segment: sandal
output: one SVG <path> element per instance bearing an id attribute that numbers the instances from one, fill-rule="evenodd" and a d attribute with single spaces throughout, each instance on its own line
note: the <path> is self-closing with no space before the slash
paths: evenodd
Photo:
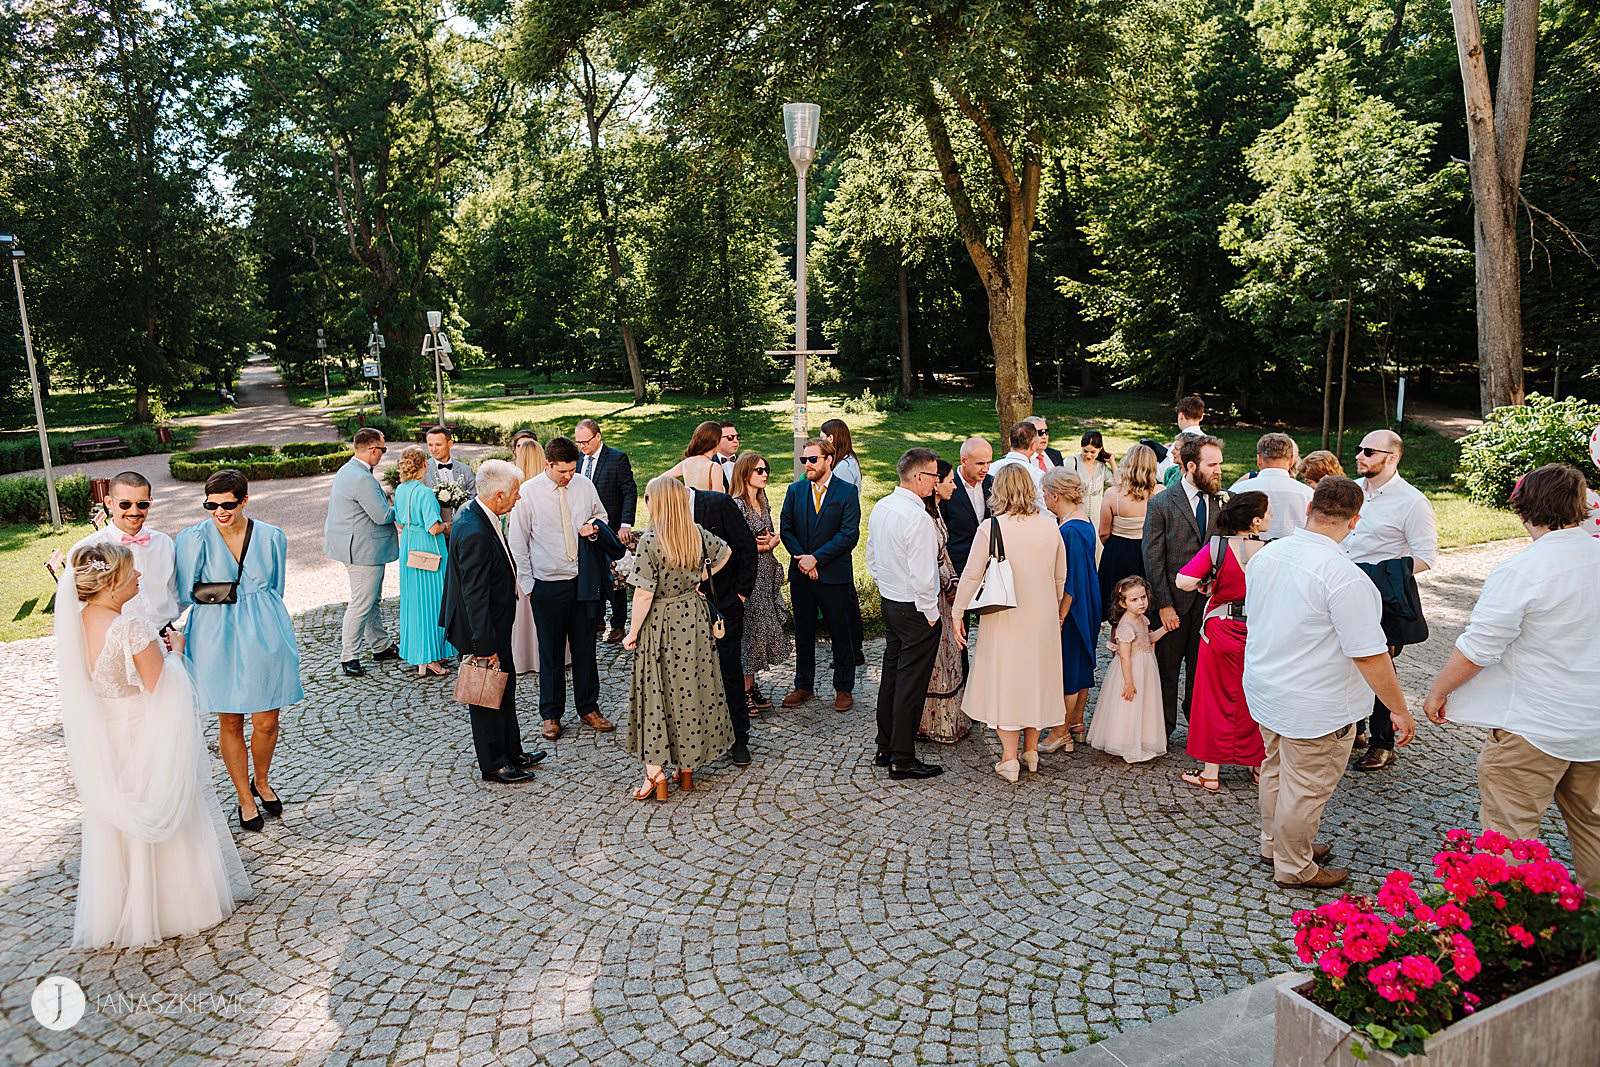
<path id="1" fill-rule="evenodd" d="M 1086 743 L 1087 735 L 1087 725 L 1075 725 L 1070 728 L 1071 737 L 1074 742 L 1078 744 L 1082 744 Z"/>
<path id="2" fill-rule="evenodd" d="M 1254 785 L 1259 786 L 1261 778 L 1261 769 L 1258 767 L 1246 767 L 1249 774 Z"/>
<path id="3" fill-rule="evenodd" d="M 649 800 L 652 796 L 659 801 L 665 801 L 667 797 L 667 778 L 664 771 L 653 775 L 647 775 L 642 786 L 633 792 L 633 798 L 642 801 Z"/>
<path id="4" fill-rule="evenodd" d="M 1218 777 L 1207 778 L 1197 771 L 1182 773 L 1180 777 L 1183 782 L 1204 789 L 1214 795 L 1220 791 L 1220 782 Z"/>

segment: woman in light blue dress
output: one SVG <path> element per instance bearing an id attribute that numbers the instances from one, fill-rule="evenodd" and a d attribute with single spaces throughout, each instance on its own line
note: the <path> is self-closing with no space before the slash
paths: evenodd
<path id="1" fill-rule="evenodd" d="M 436 494 L 423 481 L 428 453 L 418 446 L 407 447 L 398 465 L 400 481 L 394 495 L 395 522 L 400 528 L 400 623 L 399 650 L 404 661 L 417 667 L 419 677 L 449 673 L 441 661 L 455 653 L 439 623 L 444 583 L 449 523 L 444 522 Z M 434 571 L 409 565 L 409 554 L 414 550 L 438 556 L 439 566 Z"/>
<path id="2" fill-rule="evenodd" d="M 287 543 L 282 529 L 244 517 L 249 485 L 241 471 L 224 469 L 213 473 L 205 484 L 205 507 L 212 517 L 183 530 L 175 540 L 176 580 L 181 605 L 191 608 L 185 632 L 185 656 L 191 663 L 200 711 L 219 715 L 219 749 L 238 797 L 238 818 L 243 829 L 262 830 L 265 813 L 281 817 L 283 802 L 270 785 L 268 776 L 278 736 L 280 709 L 303 698 L 296 638 L 282 597 L 285 586 Z M 229 583 L 238 582 L 234 603 L 196 603 L 195 583 Z M 244 730 L 244 716 L 251 716 L 251 735 L 247 746 Z"/>

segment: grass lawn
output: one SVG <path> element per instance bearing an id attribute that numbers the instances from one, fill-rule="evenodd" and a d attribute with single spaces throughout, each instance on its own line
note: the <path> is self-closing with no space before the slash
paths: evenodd
<path id="1" fill-rule="evenodd" d="M 45 400 L 46 423 L 51 431 L 68 430 L 85 427 L 128 424 L 131 420 L 134 408 L 134 390 L 130 387 L 76 390 L 57 387 Z M 168 408 L 170 417 L 177 418 L 208 414 L 222 409 L 224 405 L 214 391 L 192 390 L 184 393 L 180 401 Z M 7 430 L 28 430 L 34 428 L 31 404 L 25 420 L 17 425 L 0 428 Z"/>
<path id="2" fill-rule="evenodd" d="M 548 382 L 542 375 L 520 368 L 476 368 L 449 373 L 446 377 L 446 403 L 483 397 L 504 397 L 505 386 L 510 385 L 515 393 L 555 393 L 597 389 L 592 381 L 579 374 L 557 374 Z M 325 402 L 321 379 L 304 386 L 286 381 L 286 387 L 292 403 L 307 407 L 377 406 L 376 390 L 365 382 L 344 387 L 336 380 L 330 380 L 330 400 Z M 419 397 L 424 411 L 432 406 L 434 394 L 431 385 L 425 396 Z M 617 387 L 622 395 L 631 397 L 631 388 Z"/>
<path id="3" fill-rule="evenodd" d="M 0 623 L 0 642 L 43 636 L 52 632 L 55 584 L 44 565 L 56 548 L 65 552 L 77 541 L 93 530 L 89 523 L 67 524 L 64 533 L 54 535 L 48 525 L 0 525 Z"/>

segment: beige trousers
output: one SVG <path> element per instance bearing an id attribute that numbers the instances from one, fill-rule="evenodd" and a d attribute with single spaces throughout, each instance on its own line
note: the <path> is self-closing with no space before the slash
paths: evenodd
<path id="1" fill-rule="evenodd" d="M 1537 838 L 1543 817 L 1553 798 L 1564 819 L 1578 880 L 1590 894 L 1600 893 L 1600 761 L 1572 762 L 1546 754 L 1518 734 L 1496 729 L 1490 732 L 1478 759 L 1478 778 L 1481 797 L 1480 822 L 1484 829 L 1499 832 L 1514 840 Z"/>
<path id="2" fill-rule="evenodd" d="M 1287 882 L 1306 881 L 1320 870 L 1312 854 L 1323 811 L 1346 771 L 1354 741 L 1355 723 L 1317 738 L 1295 739 L 1282 736 L 1265 727 L 1260 728 L 1266 755 L 1261 771 L 1259 797 L 1262 820 L 1261 855 L 1273 859 L 1276 879 Z"/>

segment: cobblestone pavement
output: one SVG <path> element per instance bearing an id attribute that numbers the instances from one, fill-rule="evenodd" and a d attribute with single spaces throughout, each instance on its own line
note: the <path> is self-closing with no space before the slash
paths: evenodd
<path id="1" fill-rule="evenodd" d="M 49 639 L 7 646 L 12 686 L 0 704 L 0 991 L 0 1058 L 9 1063 L 470 1064 L 1036 1064 L 1102 1034 L 1131 1028 L 1286 969 L 1288 914 L 1314 897 L 1277 890 L 1255 862 L 1256 807 L 1243 771 L 1225 771 L 1223 794 L 1209 797 L 1178 782 L 1179 754 L 1132 768 L 1088 750 L 1046 757 L 1040 773 L 1010 787 L 992 774 L 993 740 L 980 734 L 935 753 L 951 772 L 927 784 L 892 783 L 870 765 L 870 710 L 881 643 L 872 643 L 856 712 L 840 716 L 821 702 L 757 721 L 752 768 L 714 765 L 666 805 L 626 798 L 638 772 L 614 735 L 573 728 L 527 786 L 489 786 L 476 780 L 465 719 L 441 681 L 414 682 L 390 668 L 354 684 L 335 678 L 338 610 L 330 605 L 298 617 L 308 698 L 288 713 L 274 781 L 288 804 L 284 820 L 239 842 L 261 895 L 214 930 L 144 951 L 69 953 L 79 814 L 62 752 Z M 1347 779 L 1329 808 L 1325 833 L 1368 888 L 1392 865 L 1424 866 L 1442 830 L 1473 819 L 1476 730 L 1429 728 L 1391 771 Z M 1509 542 L 1452 553 L 1422 583 L 1436 637 L 1401 666 L 1414 700 L 1443 659 L 1488 568 L 1520 546 Z M 37 982 L 51 973 L 75 978 L 89 996 L 89 1014 L 59 1034 L 36 1024 L 27 1005 Z M 619 649 L 602 645 L 608 716 L 623 722 L 627 664 Z M 531 675 L 518 691 L 530 741 L 537 721 Z M 781 694 L 786 678 L 776 671 L 763 682 Z"/>

